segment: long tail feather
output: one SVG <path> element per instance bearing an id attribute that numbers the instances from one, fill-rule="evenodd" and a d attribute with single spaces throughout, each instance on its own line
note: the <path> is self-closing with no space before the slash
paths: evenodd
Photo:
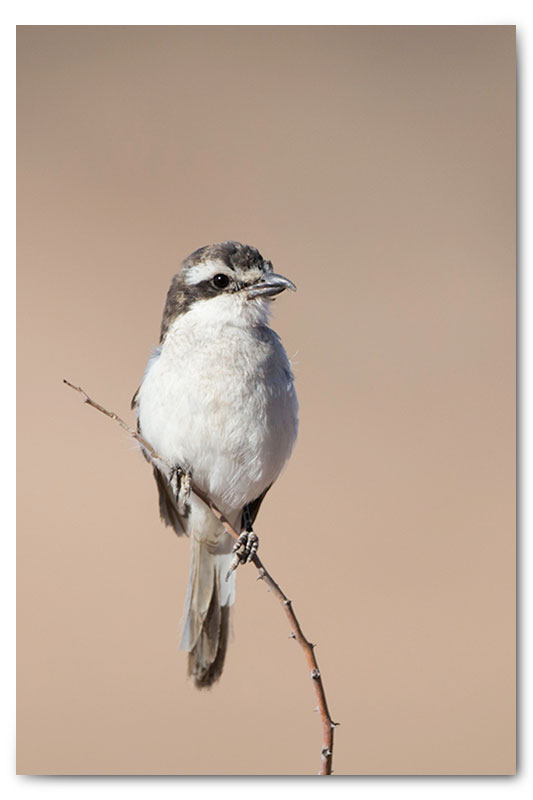
<path id="1" fill-rule="evenodd" d="M 191 565 L 187 598 L 184 630 L 180 647 L 189 652 L 188 671 L 198 688 L 210 687 L 220 676 L 223 669 L 229 634 L 230 607 L 234 599 L 235 573 L 226 582 L 225 577 L 232 559 L 231 552 L 213 552 L 206 543 L 191 537 Z"/>

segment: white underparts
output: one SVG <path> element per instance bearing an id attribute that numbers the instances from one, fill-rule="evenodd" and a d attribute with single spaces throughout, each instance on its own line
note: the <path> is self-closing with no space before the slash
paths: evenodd
<path id="1" fill-rule="evenodd" d="M 292 450 L 297 435 L 297 402 L 289 362 L 278 336 L 266 326 L 270 303 L 262 299 L 248 301 L 241 293 L 225 294 L 193 304 L 188 312 L 178 317 L 169 330 L 160 352 L 151 357 L 138 395 L 138 411 L 142 434 L 165 460 L 192 470 L 194 480 L 225 513 L 234 513 L 259 496 L 278 476 Z"/>

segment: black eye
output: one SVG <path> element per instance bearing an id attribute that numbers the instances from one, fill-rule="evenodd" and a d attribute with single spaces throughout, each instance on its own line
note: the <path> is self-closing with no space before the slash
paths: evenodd
<path id="1" fill-rule="evenodd" d="M 216 274 L 212 280 L 213 285 L 218 289 L 222 289 L 228 286 L 229 282 L 228 276 L 224 274 Z"/>

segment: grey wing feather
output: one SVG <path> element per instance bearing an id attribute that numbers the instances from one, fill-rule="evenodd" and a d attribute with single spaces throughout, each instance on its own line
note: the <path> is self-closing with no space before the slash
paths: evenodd
<path id="1" fill-rule="evenodd" d="M 172 527 L 178 536 L 183 535 L 185 531 L 178 512 L 173 493 L 164 476 L 155 466 L 153 470 L 155 480 L 158 488 L 160 517 L 166 526 Z M 131 405 L 132 410 L 136 410 L 138 406 L 138 401 L 139 387 L 132 398 Z M 139 420 L 137 420 L 137 431 L 141 435 Z M 143 448 L 142 452 L 146 460 L 150 461 Z"/>
<path id="2" fill-rule="evenodd" d="M 136 391 L 132 398 L 130 406 L 131 409 L 134 410 L 137 408 L 138 404 L 138 397 L 140 389 L 140 385 Z"/>
<path id="3" fill-rule="evenodd" d="M 250 517 L 252 523 L 254 523 L 263 500 L 268 492 L 272 485 L 271 483 L 263 492 L 259 497 L 247 504 Z M 245 525 L 244 516 L 244 508 L 243 513 L 241 517 L 241 529 L 244 529 Z"/>
<path id="4" fill-rule="evenodd" d="M 159 497 L 159 508 L 161 520 L 168 526 L 173 528 L 178 536 L 183 535 L 185 532 L 183 524 L 176 505 L 174 495 L 163 474 L 155 467 L 153 470 L 158 489 Z"/>

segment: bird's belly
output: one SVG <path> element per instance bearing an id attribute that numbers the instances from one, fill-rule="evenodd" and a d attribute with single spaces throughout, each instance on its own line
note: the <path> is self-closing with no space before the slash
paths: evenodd
<path id="1" fill-rule="evenodd" d="M 292 377 L 282 361 L 263 364 L 260 369 L 250 370 L 247 362 L 239 363 L 239 358 L 209 358 L 205 356 L 180 360 L 178 365 L 160 357 L 146 376 L 139 394 L 139 419 L 142 433 L 162 458 L 172 464 L 191 469 L 194 481 L 224 511 L 240 508 L 257 497 L 275 480 L 289 456 L 296 438 L 297 406 Z"/>

